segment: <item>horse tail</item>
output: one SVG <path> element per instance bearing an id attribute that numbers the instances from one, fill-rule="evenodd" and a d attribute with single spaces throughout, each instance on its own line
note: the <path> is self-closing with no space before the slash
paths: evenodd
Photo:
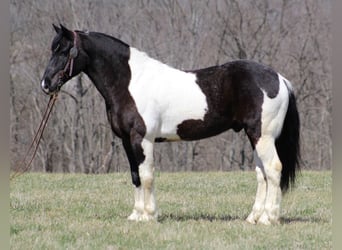
<path id="1" fill-rule="evenodd" d="M 280 186 L 283 193 L 287 191 L 289 187 L 294 185 L 296 176 L 296 171 L 301 169 L 299 163 L 300 157 L 300 121 L 296 103 L 296 99 L 290 83 L 286 81 L 289 92 L 289 102 L 288 107 L 283 124 L 282 130 L 275 142 L 276 149 L 279 157 L 282 164 L 282 168 L 281 175 Z"/>

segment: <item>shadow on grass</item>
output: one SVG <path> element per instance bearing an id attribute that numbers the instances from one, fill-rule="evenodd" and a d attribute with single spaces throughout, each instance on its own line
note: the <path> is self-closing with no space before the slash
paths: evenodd
<path id="1" fill-rule="evenodd" d="M 248 215 L 239 217 L 241 216 L 222 215 L 200 214 L 176 214 L 170 213 L 172 214 L 163 214 L 158 217 L 158 222 L 164 222 L 169 220 L 178 221 L 188 221 L 192 220 L 199 221 L 201 220 L 213 222 L 214 221 L 245 221 Z M 286 217 L 288 218 L 281 217 L 280 220 L 280 224 L 285 225 L 283 224 L 305 223 L 328 223 L 330 222 L 326 220 L 321 218 L 314 217 L 310 218 L 298 217 Z"/>
<path id="2" fill-rule="evenodd" d="M 220 215 L 200 214 L 195 214 L 191 215 L 187 214 L 174 214 L 170 213 L 172 214 L 162 214 L 162 215 L 158 217 L 158 221 L 161 222 L 168 221 L 166 220 L 183 221 L 195 220 L 196 221 L 203 220 L 212 222 L 213 221 L 224 221 L 245 220 L 245 217 L 242 218 L 237 216 L 224 215 Z"/>
<path id="3" fill-rule="evenodd" d="M 291 217 L 287 218 L 280 218 L 280 223 L 283 224 L 303 223 L 329 223 L 329 221 L 325 219 L 321 218 L 314 217 L 310 218 L 296 217 Z"/>

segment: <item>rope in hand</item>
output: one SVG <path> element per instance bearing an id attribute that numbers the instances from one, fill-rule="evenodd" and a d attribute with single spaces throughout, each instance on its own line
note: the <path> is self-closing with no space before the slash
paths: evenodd
<path id="1" fill-rule="evenodd" d="M 10 177 L 10 181 L 11 180 L 17 177 L 26 172 L 30 169 L 32 162 L 37 152 L 38 148 L 40 142 L 45 128 L 50 115 L 53 107 L 57 99 L 58 94 L 56 93 L 52 95 L 51 95 L 46 109 L 43 115 L 42 121 L 41 122 L 32 142 L 29 147 L 24 157 L 17 166 L 14 172 Z M 32 151 L 33 149 L 33 152 L 29 161 L 27 162 L 28 157 Z"/>

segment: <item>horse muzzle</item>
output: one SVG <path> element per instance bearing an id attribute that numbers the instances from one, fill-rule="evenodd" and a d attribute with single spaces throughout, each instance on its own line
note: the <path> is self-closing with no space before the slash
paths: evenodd
<path id="1" fill-rule="evenodd" d="M 41 88 L 45 94 L 52 95 L 58 92 L 64 83 L 60 77 L 54 84 L 49 84 L 47 80 L 45 79 L 42 80 L 41 84 Z"/>
<path id="2" fill-rule="evenodd" d="M 52 95 L 59 91 L 64 84 L 68 79 L 68 78 L 62 71 L 58 73 L 51 79 L 50 79 L 47 77 L 43 78 L 42 82 L 41 83 L 41 87 L 44 93 L 51 95 Z"/>

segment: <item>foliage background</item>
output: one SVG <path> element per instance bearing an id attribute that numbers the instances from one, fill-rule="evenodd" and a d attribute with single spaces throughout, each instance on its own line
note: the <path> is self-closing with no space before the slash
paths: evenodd
<path id="1" fill-rule="evenodd" d="M 155 58 L 177 68 L 184 69 L 201 68 L 240 58 L 252 59 L 272 66 L 292 82 L 296 93 L 301 119 L 302 155 L 304 168 L 313 169 L 331 169 L 331 124 L 332 92 L 330 56 L 331 22 L 330 16 L 331 0 L 311 0 L 244 0 L 188 1 L 174 0 L 164 1 L 134 0 L 56 1 L 36 1 L 10 0 L 10 47 L 11 155 L 12 167 L 20 160 L 30 143 L 37 128 L 48 99 L 40 89 L 40 81 L 50 55 L 50 46 L 54 33 L 51 23 L 61 23 L 72 29 L 99 31 L 110 34 L 143 51 Z M 106 118 L 103 100 L 86 76 L 82 74 L 64 86 L 46 130 L 36 158 L 33 165 L 32 171 L 101 173 L 128 170 L 128 164 L 120 140 L 112 135 Z M 162 171 L 199 170 L 220 170 L 249 169 L 253 167 L 253 155 L 247 138 L 243 133 L 237 134 L 229 131 L 219 136 L 195 142 L 165 143 L 156 145 L 155 160 L 156 167 Z"/>

